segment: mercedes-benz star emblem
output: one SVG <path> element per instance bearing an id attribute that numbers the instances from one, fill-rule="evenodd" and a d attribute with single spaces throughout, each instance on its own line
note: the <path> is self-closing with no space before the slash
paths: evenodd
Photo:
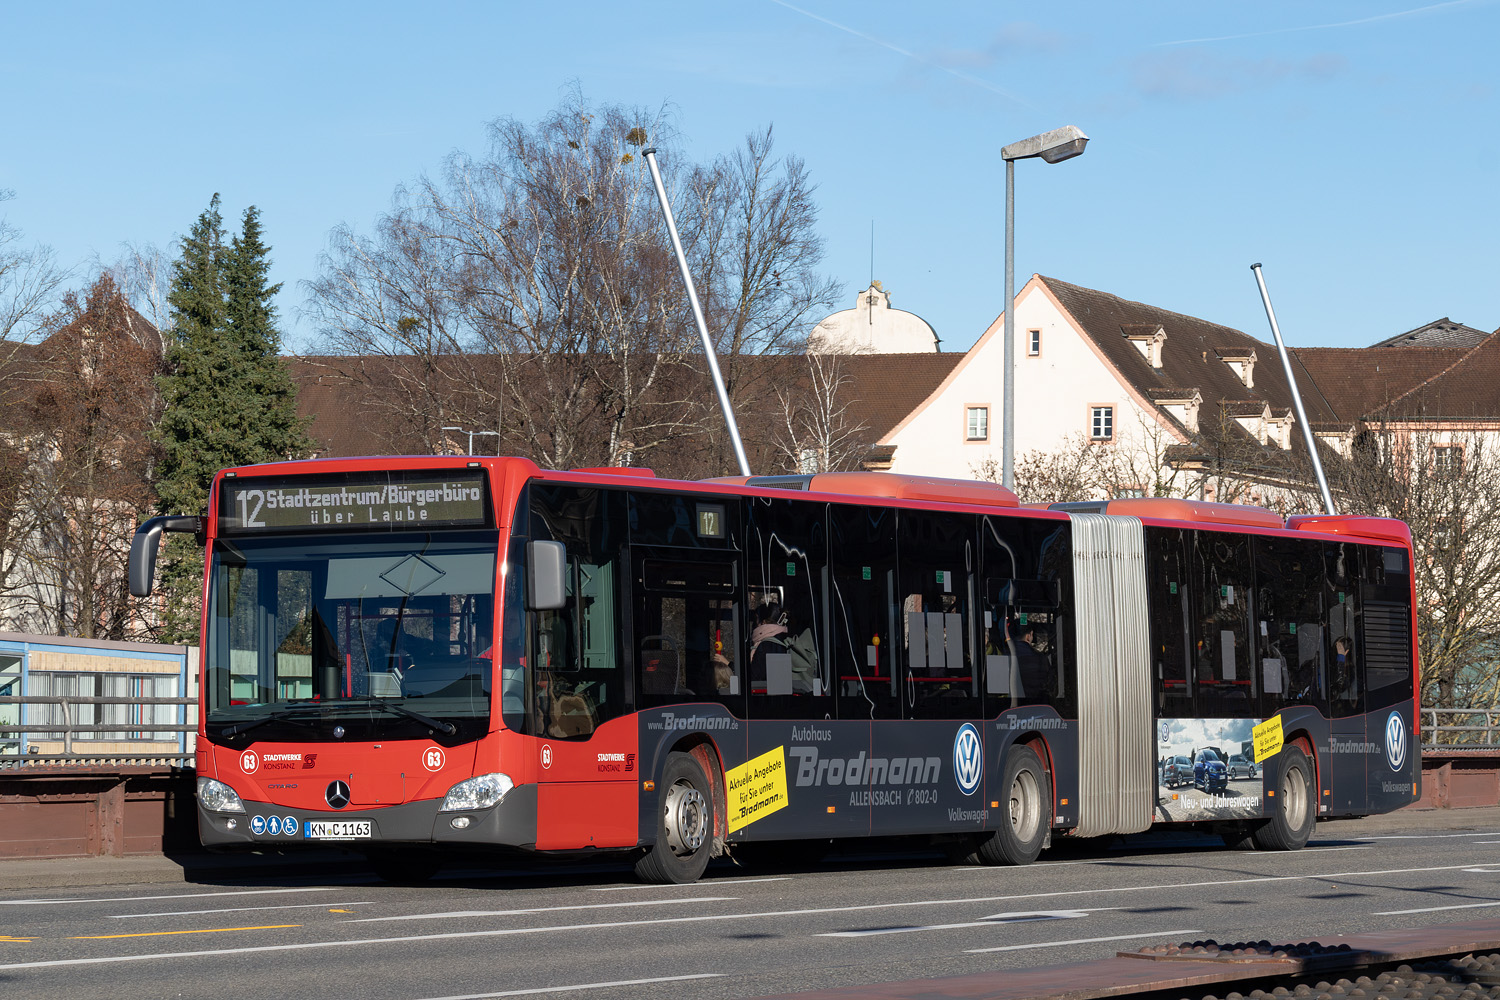
<path id="1" fill-rule="evenodd" d="M 348 785 L 341 780 L 336 780 L 329 784 L 325 793 L 325 798 L 329 805 L 335 809 L 342 809 L 350 803 L 350 790 Z"/>
<path id="2" fill-rule="evenodd" d="M 344 727 L 336 725 L 333 730 L 333 734 L 335 738 L 342 739 L 346 732 Z"/>

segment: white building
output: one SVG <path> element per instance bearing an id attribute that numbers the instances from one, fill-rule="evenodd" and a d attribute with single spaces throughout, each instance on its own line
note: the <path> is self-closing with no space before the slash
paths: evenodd
<path id="1" fill-rule="evenodd" d="M 933 328 L 916 314 L 892 308 L 889 294 L 877 280 L 856 295 L 854 308 L 833 313 L 820 322 L 809 336 L 809 353 L 859 353 L 904 354 L 933 353 L 940 350 L 938 338 Z"/>

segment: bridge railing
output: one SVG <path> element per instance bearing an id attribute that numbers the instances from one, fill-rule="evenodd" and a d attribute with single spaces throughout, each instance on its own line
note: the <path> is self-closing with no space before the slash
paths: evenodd
<path id="1" fill-rule="evenodd" d="M 1425 708 L 1421 709 L 1422 721 L 1421 734 L 1423 750 L 1500 749 L 1500 707 L 1485 709 L 1451 708 Z"/>
<path id="2" fill-rule="evenodd" d="M 189 697 L 165 698 L 119 696 L 24 695 L 0 697 L 0 704 L 58 706 L 60 717 L 46 722 L 0 722 L 0 770 L 45 765 L 100 766 L 118 764 L 169 764 L 182 767 L 192 767 L 195 754 L 142 746 L 139 751 L 89 747 L 86 738 L 81 748 L 74 743 L 81 737 L 93 737 L 115 743 L 153 743 L 180 742 L 176 734 L 193 734 L 197 727 L 179 722 L 168 723 L 147 719 L 106 722 L 82 722 L 78 720 L 95 713 L 80 710 L 85 706 L 197 706 L 197 699 Z M 62 753 L 20 752 L 20 734 L 45 736 L 48 742 L 62 741 Z M 167 740 L 153 739 L 153 734 L 175 734 Z"/>

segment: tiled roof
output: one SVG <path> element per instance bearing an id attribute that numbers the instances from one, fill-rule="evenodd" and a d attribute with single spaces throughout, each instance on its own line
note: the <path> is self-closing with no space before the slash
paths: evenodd
<path id="1" fill-rule="evenodd" d="M 1476 346 L 1489 335 L 1483 332 L 1444 317 L 1370 346 L 1375 347 L 1457 347 L 1470 348 Z"/>
<path id="2" fill-rule="evenodd" d="M 1275 346 L 1228 327 L 1048 277 L 1038 276 L 1122 376 L 1147 398 L 1170 398 L 1157 394 L 1167 390 L 1186 396 L 1196 387 L 1204 399 L 1233 405 L 1237 413 L 1242 405 L 1266 402 L 1278 413 L 1294 405 Z M 1162 368 L 1153 368 L 1138 349 L 1120 331 L 1138 324 L 1161 325 L 1167 338 L 1161 349 Z M 1314 386 L 1312 378 L 1294 357 L 1293 364 L 1309 419 L 1314 424 L 1335 422 L 1339 417 Z M 1247 359 L 1253 350 L 1257 357 L 1250 388 L 1223 359 Z M 1207 425 L 1212 419 L 1207 413 L 1200 415 L 1200 425 Z"/>
<path id="3" fill-rule="evenodd" d="M 1296 351 L 1298 357 L 1314 377 L 1326 397 L 1345 420 L 1395 418 L 1420 419 L 1475 419 L 1500 420 L 1500 330 L 1471 347 L 1409 347 L 1397 350 L 1315 348 Z"/>
<path id="4" fill-rule="evenodd" d="M 382 405 L 380 392 L 404 381 L 409 359 L 378 357 L 297 357 L 287 359 L 299 391 L 299 413 L 313 418 L 310 434 L 325 448 L 324 457 L 389 453 L 403 440 L 408 440 L 392 407 Z M 829 355 L 850 382 L 839 394 L 847 403 L 850 422 L 867 426 L 862 436 L 874 443 L 929 396 L 965 356 L 959 353 L 925 353 L 910 355 L 874 354 Z M 737 357 L 731 377 L 773 393 L 779 386 L 805 388 L 808 378 L 807 358 L 800 355 Z M 736 414 L 748 448 L 769 438 L 777 422 L 761 410 Z M 679 388 L 682 397 L 716 408 L 715 395 L 704 370 L 686 373 Z M 469 356 L 461 363 L 483 368 L 485 356 Z"/>

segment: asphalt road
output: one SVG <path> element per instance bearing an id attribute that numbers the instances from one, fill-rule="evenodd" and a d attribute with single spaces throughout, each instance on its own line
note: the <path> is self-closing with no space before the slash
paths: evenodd
<path id="1" fill-rule="evenodd" d="M 1477 920 L 1500 913 L 1500 810 L 1402 823 L 1399 817 L 1321 825 L 1307 850 L 1288 854 L 1227 851 L 1213 838 L 1177 835 L 1059 846 L 1029 868 L 956 867 L 924 853 L 839 853 L 814 867 L 762 873 L 717 863 L 700 884 L 677 887 L 639 885 L 619 863 L 455 870 L 417 889 L 385 885 L 351 867 L 241 878 L 68 888 L 5 889 L 6 863 L 0 863 L 0 997 L 33 1000 L 90 998 L 223 997 L 239 1000 L 476 998 L 532 995 L 598 998 L 752 997 L 811 989 L 1042 966 L 1109 957 L 1119 950 L 1193 939 L 1336 942 L 1336 934 Z"/>

